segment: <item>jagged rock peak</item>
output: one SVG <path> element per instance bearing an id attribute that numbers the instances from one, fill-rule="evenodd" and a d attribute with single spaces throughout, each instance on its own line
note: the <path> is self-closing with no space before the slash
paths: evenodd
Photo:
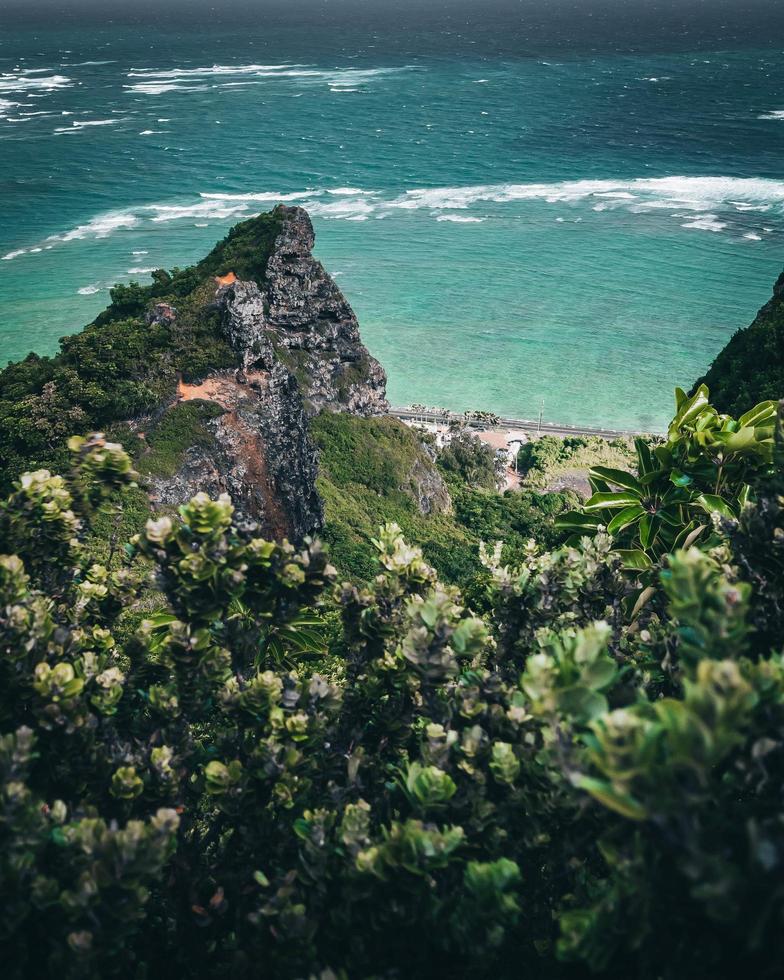
<path id="1" fill-rule="evenodd" d="M 280 228 L 267 263 L 263 280 L 259 284 L 237 280 L 219 286 L 217 298 L 222 309 L 225 333 L 241 360 L 244 370 L 257 364 L 269 369 L 280 362 L 296 377 L 309 415 L 325 409 L 364 415 L 382 414 L 387 411 L 385 371 L 362 344 L 356 315 L 335 282 L 312 254 L 315 237 L 310 218 L 304 208 L 279 205 L 274 212 Z"/>

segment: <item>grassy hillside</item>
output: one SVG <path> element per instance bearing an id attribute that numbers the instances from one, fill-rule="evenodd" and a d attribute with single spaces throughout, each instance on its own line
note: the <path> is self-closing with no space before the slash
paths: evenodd
<path id="1" fill-rule="evenodd" d="M 396 522 L 408 538 L 422 547 L 425 556 L 448 582 L 464 583 L 482 572 L 478 556 L 480 541 L 492 542 L 503 539 L 510 550 L 519 550 L 526 539 L 533 536 L 546 546 L 556 540 L 551 519 L 574 503 L 573 495 L 526 492 L 502 494 L 469 486 L 451 470 L 442 470 L 452 499 L 451 511 L 423 516 L 416 502 L 417 483 L 435 470 L 435 465 L 415 432 L 392 417 L 365 419 L 342 414 L 322 413 L 311 422 L 311 433 L 320 450 L 320 476 L 318 487 L 325 504 L 326 525 L 322 537 L 330 547 L 332 559 L 342 574 L 357 578 L 371 577 L 376 567 L 376 551 L 371 542 L 382 523 Z"/>
<path id="2" fill-rule="evenodd" d="M 759 401 L 784 397 L 784 273 L 775 285 L 773 297 L 750 326 L 737 332 L 717 357 L 704 377 L 697 384 L 704 383 L 709 387 L 713 402 L 720 411 L 732 415 L 741 415 L 747 406 Z"/>

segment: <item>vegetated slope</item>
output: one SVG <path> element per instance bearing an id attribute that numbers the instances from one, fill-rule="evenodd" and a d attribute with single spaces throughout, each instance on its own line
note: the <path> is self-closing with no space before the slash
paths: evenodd
<path id="1" fill-rule="evenodd" d="M 759 401 L 784 397 L 784 273 L 774 287 L 772 299 L 761 309 L 753 323 L 735 334 L 717 357 L 704 377 L 697 382 L 694 391 L 701 382 L 709 387 L 713 403 L 722 412 L 733 415 L 741 415 L 745 408 Z"/>
<path id="2" fill-rule="evenodd" d="M 80 333 L 61 339 L 60 353 L 50 358 L 33 354 L 0 372 L 0 464 L 4 490 L 23 467 L 64 465 L 63 438 L 86 429 L 105 429 L 118 422 L 154 411 L 175 400 L 178 375 L 187 381 L 200 381 L 211 371 L 237 367 L 237 357 L 220 326 L 220 310 L 214 305 L 215 277 L 234 272 L 263 284 L 266 266 L 281 225 L 279 214 L 265 214 L 235 227 L 201 262 L 188 268 L 154 272 L 152 285 L 118 285 L 111 290 L 111 305 Z M 176 311 L 176 316 L 163 314 L 166 304 Z M 154 304 L 161 307 L 158 315 L 149 315 Z"/>
<path id="3" fill-rule="evenodd" d="M 227 491 L 245 515 L 259 522 L 269 536 L 299 539 L 321 526 L 321 505 L 315 489 L 316 454 L 307 429 L 307 416 L 324 409 L 368 414 L 385 410 L 385 373 L 361 342 L 357 320 L 340 290 L 312 254 L 315 233 L 304 209 L 280 206 L 270 213 L 239 224 L 200 262 L 189 269 L 154 272 L 152 285 L 115 286 L 110 307 L 80 334 L 62 340 L 60 353 L 51 359 L 31 356 L 0 373 L 0 460 L 6 490 L 22 469 L 39 467 L 60 468 L 67 464 L 61 447 L 68 434 L 102 428 L 128 446 L 151 485 L 151 502 L 166 507 L 182 504 L 200 489 L 216 495 Z M 180 402 L 203 402 L 185 410 Z"/>
<path id="4" fill-rule="evenodd" d="M 393 522 L 402 528 L 409 541 L 416 542 L 446 581 L 465 584 L 483 573 L 479 555 L 479 542 L 505 541 L 509 551 L 521 549 L 527 539 L 534 536 L 544 547 L 557 540 L 552 518 L 575 504 L 573 494 L 521 492 L 500 493 L 472 485 L 474 479 L 481 484 L 485 475 L 457 471 L 450 456 L 449 467 L 441 467 L 433 448 L 422 442 L 422 436 L 392 417 L 366 419 L 344 414 L 323 413 L 311 420 L 311 432 L 320 452 L 319 491 L 324 502 L 325 522 L 322 536 L 340 573 L 355 578 L 368 578 L 375 572 L 377 551 L 372 543 L 381 524 Z"/>
<path id="5" fill-rule="evenodd" d="M 0 742 L 0 876 L 5 904 L 0 953 L 9 980 L 37 977 L 279 977 L 409 977 L 415 980 L 691 979 L 746 976 L 774 980 L 782 976 L 784 705 L 784 482 L 784 403 L 753 406 L 742 421 L 720 416 L 702 389 L 691 399 L 679 393 L 677 415 L 655 453 L 640 439 L 635 471 L 594 467 L 595 499 L 567 518 L 584 536 L 552 551 L 527 546 L 505 565 L 493 561 L 464 593 L 444 583 L 394 525 L 378 529 L 372 578 L 338 588 L 329 556 L 313 541 L 298 549 L 264 540 L 223 501 L 197 496 L 172 517 L 150 522 L 136 538 L 95 555 L 88 526 L 98 507 L 106 514 L 135 476 L 126 453 L 100 438 L 74 439 L 65 477 L 28 473 L 0 510 Z M 414 434 L 389 421 L 324 415 L 318 421 L 336 487 L 371 510 L 372 498 L 406 513 L 424 501 L 407 479 L 418 459 Z M 307 638 L 325 604 L 331 604 L 334 639 L 327 662 Z M 153 568 L 159 589 L 150 621 L 135 629 Z M 371 456 L 363 485 L 352 468 L 355 453 L 378 445 L 394 453 Z M 666 528 L 628 498 L 654 502 Z M 648 559 L 629 566 L 631 547 Z M 612 527 L 605 510 L 626 516 Z M 484 593 L 481 612 L 469 599 Z"/>

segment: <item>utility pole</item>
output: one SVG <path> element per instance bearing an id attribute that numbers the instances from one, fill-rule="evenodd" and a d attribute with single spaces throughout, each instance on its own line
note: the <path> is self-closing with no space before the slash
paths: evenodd
<path id="1" fill-rule="evenodd" d="M 544 409 L 544 398 L 542 398 L 541 403 L 537 431 L 537 435 L 540 436 Z"/>

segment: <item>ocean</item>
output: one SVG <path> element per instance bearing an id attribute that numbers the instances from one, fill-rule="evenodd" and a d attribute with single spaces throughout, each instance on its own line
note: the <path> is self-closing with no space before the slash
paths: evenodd
<path id="1" fill-rule="evenodd" d="M 784 265 L 784 13 L 775 2 L 673 3 L 662 0 L 436 3 L 307 0 L 227 6 L 137 4 L 130 15 L 109 0 L 97 6 L 21 3 L 0 13 L 0 360 L 55 352 L 59 338 L 84 326 L 106 305 L 112 283 L 148 280 L 150 270 L 197 261 L 234 223 L 285 200 L 308 208 L 317 232 L 316 250 L 358 313 L 364 340 L 388 371 L 390 401 L 475 409 L 566 423 L 660 431 L 670 418 L 675 385 L 690 386 L 735 331 L 749 323 Z"/>

